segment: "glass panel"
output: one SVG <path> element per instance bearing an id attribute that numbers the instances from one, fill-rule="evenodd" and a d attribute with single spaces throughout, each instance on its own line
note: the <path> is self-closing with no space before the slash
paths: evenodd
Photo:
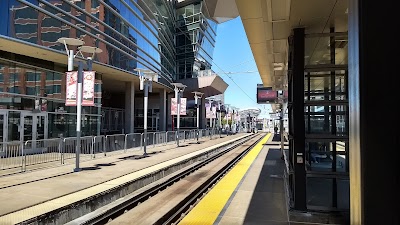
<path id="1" fill-rule="evenodd" d="M 346 97 L 347 90 L 346 89 L 345 75 L 336 75 L 335 78 L 335 91 L 336 93 L 335 100 L 347 100 Z M 344 74 L 344 71 L 343 72 Z"/>
<path id="2" fill-rule="evenodd" d="M 310 78 L 310 100 L 313 101 L 330 100 L 331 91 L 330 76 L 331 75 L 325 76 L 327 75 L 321 76 L 318 75 L 314 76 L 310 75 L 309 80 Z M 307 85 L 308 83 L 307 78 L 305 82 Z"/>
<path id="3" fill-rule="evenodd" d="M 45 128 L 45 123 L 47 122 L 46 120 L 46 116 L 38 116 L 37 125 L 36 124 L 37 128 L 37 135 L 36 139 L 38 140 L 43 139 L 45 139 L 45 134 L 47 131 Z"/>
<path id="4" fill-rule="evenodd" d="M 5 138 L 4 139 L 4 134 L 3 134 L 5 131 L 4 127 L 5 121 L 4 122 L 5 116 L 2 114 L 0 114 L 0 143 L 4 142 Z M 0 151 L 2 150 L 0 146 Z"/>
<path id="5" fill-rule="evenodd" d="M 348 117 L 347 112 L 348 106 L 344 105 L 340 105 L 336 106 L 336 133 L 339 135 L 344 135 L 348 134 L 348 129 L 347 125 Z"/>
<path id="6" fill-rule="evenodd" d="M 33 136 L 33 116 L 29 115 L 27 115 L 23 117 L 23 140 L 21 141 L 25 141 L 32 140 Z"/>
<path id="7" fill-rule="evenodd" d="M 49 138 L 66 137 L 67 137 L 67 135 L 66 131 L 68 130 L 67 126 L 68 126 L 66 119 L 66 115 L 62 114 L 49 114 L 51 113 L 48 114 L 49 118 L 49 124 L 48 122 L 49 128 Z"/>
<path id="8" fill-rule="evenodd" d="M 8 119 L 8 141 L 19 141 L 20 139 L 20 112 L 10 111 L 9 110 Z"/>
<path id="9" fill-rule="evenodd" d="M 347 161 L 346 158 L 346 148 L 345 150 L 346 143 L 342 141 L 325 142 L 321 141 L 316 141 L 314 142 L 306 142 L 306 152 L 307 170 L 310 171 L 338 172 L 348 172 L 348 166 L 346 166 Z M 334 163 L 336 163 L 336 168 L 332 168 Z M 336 155 L 334 155 L 334 149 L 336 149 Z"/>
<path id="10" fill-rule="evenodd" d="M 320 134 L 327 133 L 331 133 L 332 122 L 331 115 L 331 109 L 330 111 L 331 106 L 309 106 L 305 107 L 305 119 L 306 133 Z"/>
<path id="11" fill-rule="evenodd" d="M 337 208 L 339 209 L 343 209 L 348 210 L 350 207 L 350 187 L 349 180 L 345 180 L 337 179 Z"/>
<path id="12" fill-rule="evenodd" d="M 312 177 L 314 178 L 309 177 L 307 180 L 307 202 L 308 206 L 331 207 L 340 209 L 345 210 L 349 210 L 349 202 L 350 196 L 349 187 L 349 180 L 344 180 L 332 178 L 320 178 Z M 333 200 L 333 199 L 335 199 L 336 205 Z"/>

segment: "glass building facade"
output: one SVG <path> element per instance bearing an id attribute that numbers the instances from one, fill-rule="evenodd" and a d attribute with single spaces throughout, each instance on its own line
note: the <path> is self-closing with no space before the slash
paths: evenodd
<path id="1" fill-rule="evenodd" d="M 175 18 L 173 1 L 155 1 L 93 0 L 67 1 L 54 0 L 8 0 L 0 2 L 0 12 L 3 19 L 0 25 L 0 35 L 48 48 L 64 51 L 64 46 L 57 42 L 58 38 L 65 37 L 82 39 L 86 45 L 96 46 L 104 51 L 97 55 L 94 60 L 107 65 L 133 73 L 135 68 L 147 68 L 159 73 L 161 82 L 171 82 L 176 69 L 175 62 L 174 25 Z"/>
<path id="2" fill-rule="evenodd" d="M 187 78 L 197 77 L 197 71 L 211 68 L 212 56 L 215 40 L 217 24 L 207 14 L 202 1 L 179 2 L 172 0 L 78 0 L 71 1 L 56 0 L 1 0 L 0 5 L 0 79 L 0 142 L 11 141 L 76 136 L 76 107 L 65 106 L 65 75 L 67 59 L 64 45 L 58 42 L 59 38 L 76 38 L 84 41 L 85 45 L 98 47 L 103 51 L 93 57 L 94 64 L 103 66 L 111 71 L 121 71 L 128 75 L 137 76 L 136 69 L 148 69 L 158 74 L 158 82 L 168 86 L 175 80 Z M 120 92 L 110 100 L 110 93 L 104 86 L 104 75 L 113 76 L 104 71 L 96 71 L 95 90 L 95 106 L 84 106 L 82 110 L 82 135 L 96 135 L 110 133 L 120 133 L 124 131 L 125 106 Z M 26 46 L 43 55 L 50 53 L 65 55 L 65 63 L 56 62 L 49 56 L 37 57 L 13 50 L 2 50 L 2 44 L 9 40 L 22 48 Z M 152 130 L 159 130 L 158 108 L 152 108 L 150 122 Z M 141 116 L 140 107 L 134 110 L 135 127 L 140 127 Z M 193 116 L 188 116 L 188 127 L 193 127 L 194 121 Z M 76 51 L 77 47 L 69 46 Z"/>
<path id="3" fill-rule="evenodd" d="M 215 44 L 217 25 L 215 21 L 211 20 L 205 8 L 205 4 L 201 1 L 187 5 L 183 4 L 177 10 L 176 37 L 176 46 L 177 79 L 183 79 L 197 77 L 199 70 L 207 70 L 211 69 L 213 51 Z"/>
<path id="4" fill-rule="evenodd" d="M 175 60 L 176 53 L 175 44 L 175 1 L 163 1 L 159 0 L 145 1 L 137 0 L 133 1 L 119 0 L 84 0 L 72 1 L 50 0 L 6 0 L 0 2 L 0 14 L 3 19 L 0 22 L 0 40 L 11 40 L 43 50 L 49 50 L 65 54 L 65 46 L 57 42 L 60 37 L 75 38 L 85 41 L 85 45 L 95 46 L 103 50 L 100 54 L 95 55 L 93 60 L 97 63 L 137 76 L 136 68 L 147 68 L 159 74 L 159 82 L 169 85 L 174 79 L 176 67 Z M 56 64 L 49 59 L 45 60 L 29 57 L 13 52 L 0 51 L 0 142 L 74 136 L 76 131 L 76 107 L 65 106 L 65 76 L 66 66 Z M 82 110 L 82 135 L 97 135 L 103 132 L 122 132 L 124 124 L 124 109 L 118 109 L 102 107 L 102 71 L 96 72 L 95 91 L 95 107 L 84 106 Z"/>

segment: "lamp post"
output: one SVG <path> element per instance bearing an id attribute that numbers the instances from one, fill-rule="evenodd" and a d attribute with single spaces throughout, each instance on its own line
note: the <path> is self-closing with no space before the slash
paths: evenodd
<path id="1" fill-rule="evenodd" d="M 212 112 L 212 104 L 215 100 L 215 98 L 213 97 L 212 97 L 205 98 L 208 100 L 210 107 L 210 112 Z M 210 129 L 213 128 L 213 117 L 211 117 L 210 120 Z"/>
<path id="2" fill-rule="evenodd" d="M 222 137 L 222 122 L 221 113 L 222 115 L 221 107 L 222 103 L 220 102 L 218 102 L 219 110 L 219 135 L 221 139 Z"/>
<path id="3" fill-rule="evenodd" d="M 212 115 L 212 102 L 213 102 L 215 98 L 213 97 L 207 97 L 209 98 L 205 98 L 208 100 L 210 108 L 211 115 Z M 210 139 L 212 139 L 212 135 L 213 123 L 213 116 L 211 116 L 210 120 Z"/>
<path id="4" fill-rule="evenodd" d="M 198 145 L 200 143 L 199 140 L 199 112 L 198 99 L 200 99 L 203 95 L 205 93 L 199 92 L 192 92 L 195 96 L 194 95 L 195 99 L 196 113 L 196 126 L 197 128 L 196 135 Z"/>
<path id="5" fill-rule="evenodd" d="M 148 93 L 153 91 L 152 90 L 152 81 L 156 79 L 157 74 L 154 72 L 150 70 L 144 69 L 140 69 L 136 68 L 135 71 L 137 71 L 139 75 L 140 83 L 140 90 L 144 90 L 144 120 L 143 141 L 143 147 L 144 151 L 143 155 L 146 156 L 148 155 L 147 150 L 147 123 L 148 103 Z"/>
<path id="6" fill-rule="evenodd" d="M 225 113 L 226 111 L 225 115 L 226 119 L 226 123 L 228 126 L 226 127 L 229 127 L 229 122 L 228 117 L 230 104 L 225 104 L 226 108 L 224 109 L 226 110 Z M 229 133 L 227 129 L 226 130 L 227 137 L 229 134 Z"/>
<path id="7" fill-rule="evenodd" d="M 179 147 L 179 141 L 180 123 L 180 107 L 181 94 L 182 94 L 184 90 L 187 86 L 182 84 L 183 83 L 171 83 L 174 87 L 175 94 L 175 98 L 177 102 L 177 138 L 176 136 L 177 143 L 177 147 Z"/>
<path id="8" fill-rule="evenodd" d="M 230 128 L 232 132 L 233 135 L 233 128 L 236 128 L 235 121 L 235 117 L 236 107 L 232 107 L 232 111 L 231 120 L 232 121 L 230 127 L 232 128 Z"/>
<path id="9" fill-rule="evenodd" d="M 96 53 L 100 53 L 103 51 L 96 47 L 87 46 L 83 46 L 84 41 L 78 39 L 72 38 L 60 38 L 56 41 L 64 45 L 67 53 L 68 59 L 68 71 L 72 71 L 74 66 L 74 59 L 79 53 L 83 59 L 84 58 L 83 53 L 89 53 L 93 55 L 87 58 L 87 63 L 88 71 L 92 71 L 92 59 Z M 80 159 L 81 137 L 81 113 L 82 109 L 83 77 L 83 65 L 82 61 L 78 61 L 77 86 L 76 106 L 77 108 L 77 120 L 76 133 L 77 137 L 76 146 L 76 161 L 75 165 L 74 172 L 80 171 L 81 169 L 79 165 Z M 75 55 L 73 50 L 68 49 L 68 46 L 78 46 L 78 50 Z"/>

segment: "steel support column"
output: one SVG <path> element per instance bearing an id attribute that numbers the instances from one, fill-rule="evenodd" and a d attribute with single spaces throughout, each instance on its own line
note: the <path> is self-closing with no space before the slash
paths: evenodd
<path id="1" fill-rule="evenodd" d="M 400 122 L 399 112 L 395 107 L 399 101 L 399 82 L 397 65 L 399 64 L 398 49 L 398 37 L 395 33 L 398 27 L 399 21 L 397 17 L 398 9 L 389 4 L 378 4 L 372 0 L 350 0 L 348 13 L 349 35 L 348 51 L 349 55 L 349 134 L 350 150 L 349 148 L 350 174 L 350 224 L 361 224 L 365 225 L 380 224 L 400 224 L 400 218 L 397 205 L 399 201 L 399 175 L 398 171 L 400 142 L 398 130 Z"/>
<path id="2" fill-rule="evenodd" d="M 304 35 L 305 33 L 304 28 L 295 28 L 293 31 L 293 55 L 292 74 L 293 72 L 292 81 L 293 99 L 292 108 L 293 116 L 292 114 L 293 122 L 293 147 L 294 153 L 293 157 L 294 163 L 294 208 L 297 210 L 306 210 L 306 182 L 305 159 L 305 144 L 304 103 L 304 58 L 305 44 Z"/>

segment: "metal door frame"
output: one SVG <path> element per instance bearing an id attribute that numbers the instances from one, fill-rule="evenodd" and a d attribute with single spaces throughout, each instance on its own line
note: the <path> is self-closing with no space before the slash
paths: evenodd
<path id="1" fill-rule="evenodd" d="M 7 142 L 8 140 L 8 110 L 0 110 L 0 115 L 3 115 L 3 141 L 1 142 Z"/>
<path id="2" fill-rule="evenodd" d="M 39 119 L 39 116 L 43 116 L 44 118 L 44 139 L 47 139 L 48 137 L 48 113 L 44 112 L 39 113 L 35 113 L 26 111 L 21 111 L 20 118 L 20 141 L 27 141 L 25 140 L 24 139 L 24 128 L 25 126 L 24 121 L 24 117 L 28 116 L 32 116 L 32 141 L 36 141 L 37 139 L 37 131 Z"/>

